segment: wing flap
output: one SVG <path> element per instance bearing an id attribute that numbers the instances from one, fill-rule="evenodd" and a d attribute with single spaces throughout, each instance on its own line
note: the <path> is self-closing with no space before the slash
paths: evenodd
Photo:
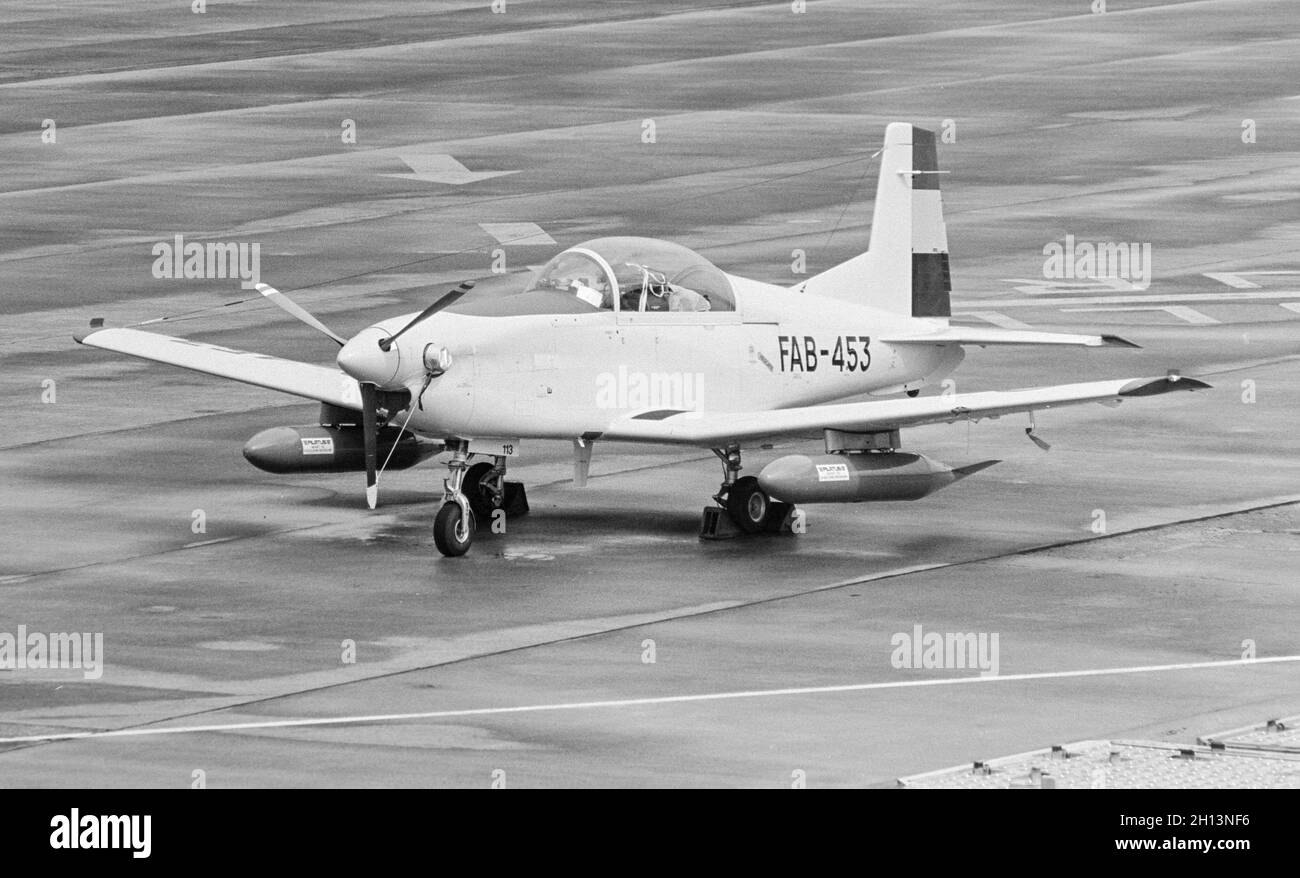
<path id="1" fill-rule="evenodd" d="M 1157 378 L 1123 379 L 1007 391 L 993 391 L 950 396 L 924 397 L 783 409 L 770 411 L 722 413 L 682 412 L 656 419 L 634 417 L 622 418 L 611 425 L 601 438 L 717 447 L 759 439 L 817 435 L 826 428 L 855 432 L 876 432 L 916 426 L 997 417 L 1002 415 L 1092 402 L 1117 403 L 1124 399 L 1210 387 L 1206 383 L 1190 378 L 1166 376 Z"/>
<path id="2" fill-rule="evenodd" d="M 360 389 L 356 381 L 338 369 L 316 365 L 169 336 L 125 328 L 108 328 L 74 336 L 76 341 L 85 345 L 179 367 L 331 404 L 342 408 L 361 409 Z"/>

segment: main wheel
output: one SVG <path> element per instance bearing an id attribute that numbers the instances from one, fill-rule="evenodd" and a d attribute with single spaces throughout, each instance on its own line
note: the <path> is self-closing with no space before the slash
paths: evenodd
<path id="1" fill-rule="evenodd" d="M 794 507 L 792 504 L 782 502 L 775 500 L 770 500 L 764 530 L 770 533 L 780 533 L 784 522 L 787 516 Z"/>
<path id="2" fill-rule="evenodd" d="M 494 469 L 493 463 L 479 462 L 468 468 L 464 477 L 462 489 L 476 518 L 491 519 L 495 510 L 500 506 L 496 495 L 484 481 Z"/>
<path id="3" fill-rule="evenodd" d="M 729 515 L 740 529 L 746 533 L 758 533 L 764 529 L 767 519 L 770 502 L 768 497 L 760 487 L 756 477 L 748 476 L 738 479 L 730 488 L 727 498 L 727 507 Z"/>
<path id="4" fill-rule="evenodd" d="M 474 537 L 476 526 L 474 515 L 472 511 L 463 516 L 460 504 L 453 502 L 447 502 L 440 509 L 435 519 L 434 536 L 436 546 L 443 555 L 449 557 L 458 557 L 464 555 L 469 549 Z"/>

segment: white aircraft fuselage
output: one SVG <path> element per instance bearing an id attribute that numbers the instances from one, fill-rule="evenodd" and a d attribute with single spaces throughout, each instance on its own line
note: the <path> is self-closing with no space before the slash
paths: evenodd
<path id="1" fill-rule="evenodd" d="M 435 315 L 397 340 L 381 366 L 377 361 L 366 374 L 388 378 L 378 386 L 389 390 L 408 389 L 415 400 L 425 379 L 424 352 L 427 346 L 445 347 L 453 358 L 449 369 L 430 383 L 415 411 L 394 413 L 389 422 L 403 423 L 410 414 L 408 429 L 435 438 L 514 441 L 529 438 L 567 439 L 604 432 L 613 419 L 653 411 L 743 411 L 819 404 L 872 393 L 895 393 L 922 388 L 949 375 L 964 358 L 961 346 L 889 345 L 879 335 L 911 335 L 930 326 L 924 321 L 729 275 L 735 291 L 736 310 L 715 312 L 610 312 L 477 316 L 445 311 Z M 417 315 L 413 313 L 381 321 L 350 339 L 339 360 L 347 364 L 354 345 L 367 357 L 380 357 L 377 341 L 393 334 Z"/>

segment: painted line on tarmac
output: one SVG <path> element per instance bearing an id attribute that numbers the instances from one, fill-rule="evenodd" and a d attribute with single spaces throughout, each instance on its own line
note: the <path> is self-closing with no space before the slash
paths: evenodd
<path id="1" fill-rule="evenodd" d="M 417 712 L 257 721 L 188 726 L 137 728 L 108 731 L 75 732 L 0 738 L 0 745 L 91 739 L 156 736 L 401 722 L 566 711 L 637 707 L 756 698 L 768 698 L 958 685 L 1002 683 L 1196 670 L 1300 662 L 1300 655 L 1272 657 L 1014 674 L 896 681 L 635 698 Z"/>

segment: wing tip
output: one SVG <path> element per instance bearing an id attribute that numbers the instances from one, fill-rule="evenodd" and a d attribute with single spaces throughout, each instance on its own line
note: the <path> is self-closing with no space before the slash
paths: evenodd
<path id="1" fill-rule="evenodd" d="M 1185 377 L 1173 373 L 1157 378 L 1135 379 L 1121 388 L 1118 395 L 1122 397 L 1136 397 L 1157 395 L 1177 391 L 1193 391 L 1203 389 L 1211 389 L 1212 385 L 1198 379 Z"/>
<path id="2" fill-rule="evenodd" d="M 952 468 L 952 472 L 956 477 L 959 480 L 1000 463 L 1003 462 L 999 459 L 991 459 L 960 467 L 956 467 Z"/>
<path id="3" fill-rule="evenodd" d="M 106 328 L 103 316 L 90 319 L 88 328 L 79 332 L 74 332 L 73 337 L 74 341 L 79 344 L 85 344 L 88 337 Z"/>
<path id="4" fill-rule="evenodd" d="M 686 414 L 687 410 L 669 409 L 659 409 L 642 412 L 631 417 L 632 420 L 644 420 L 661 421 L 682 414 Z"/>
<path id="5" fill-rule="evenodd" d="M 1143 346 L 1117 335 L 1105 334 L 1100 336 L 1102 346 L 1130 348 L 1131 349 L 1141 349 Z"/>

